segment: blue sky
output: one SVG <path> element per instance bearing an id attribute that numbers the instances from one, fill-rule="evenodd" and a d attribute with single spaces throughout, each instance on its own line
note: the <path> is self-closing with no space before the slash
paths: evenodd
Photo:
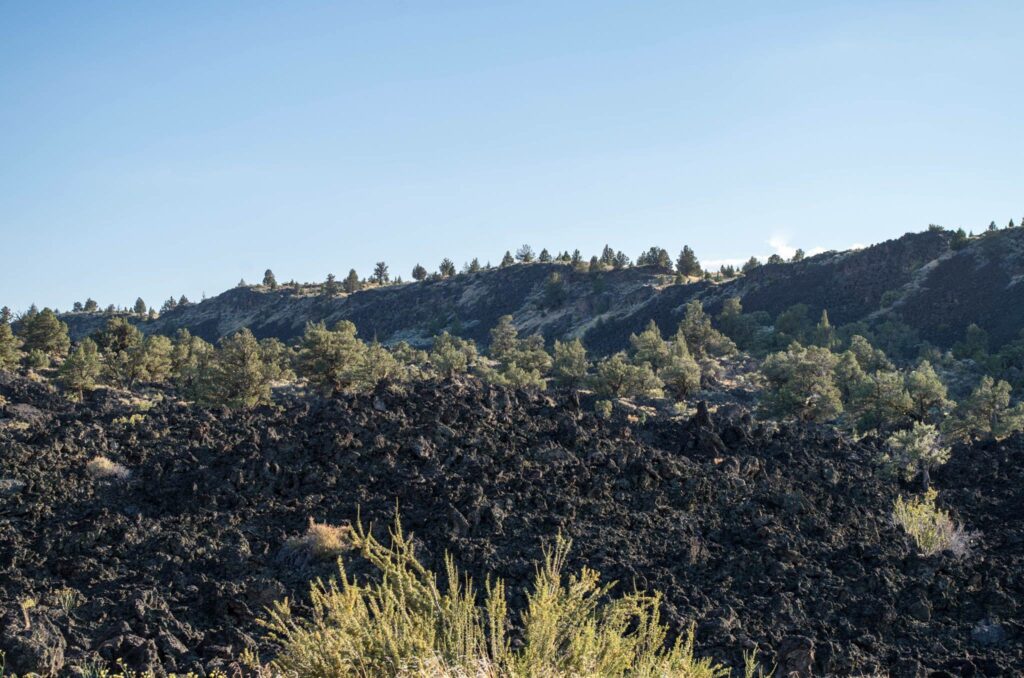
<path id="1" fill-rule="evenodd" d="M 977 230 L 1024 214 L 1024 2 L 693 3 L 673 2 L 298 2 L 48 3 L 0 1 L 0 304 L 70 307 L 75 299 L 129 305 L 140 295 L 157 308 L 169 295 L 210 296 L 271 267 L 280 279 L 317 280 L 355 268 L 365 276 L 379 259 L 406 278 L 417 261 L 434 270 L 441 259 L 493 261 L 519 244 L 596 253 L 606 242 L 634 257 L 653 243 L 674 251 L 689 243 L 706 263 L 769 254 L 778 248 L 839 248 L 884 240 L 935 223 Z"/>

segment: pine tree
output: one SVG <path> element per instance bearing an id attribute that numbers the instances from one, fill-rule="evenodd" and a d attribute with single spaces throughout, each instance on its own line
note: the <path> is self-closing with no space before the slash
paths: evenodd
<path id="1" fill-rule="evenodd" d="M 481 265 L 478 258 L 474 257 L 470 262 L 467 268 L 467 273 L 478 273 L 481 269 Z"/>
<path id="2" fill-rule="evenodd" d="M 579 249 L 574 249 L 574 250 L 571 256 L 570 263 L 575 266 L 579 266 L 583 263 L 583 259 L 581 253 Z"/>
<path id="3" fill-rule="evenodd" d="M 767 383 L 766 393 L 762 400 L 762 409 L 771 416 L 784 418 L 793 417 L 803 421 L 825 422 L 836 417 L 843 411 L 840 391 L 836 383 L 834 372 L 837 362 L 836 356 L 826 349 L 814 346 L 804 347 L 794 342 L 787 351 L 774 353 L 765 358 L 761 371 Z"/>
<path id="4" fill-rule="evenodd" d="M 804 250 L 798 248 L 794 253 L 791 260 L 793 263 L 799 262 L 804 260 L 806 256 Z"/>
<path id="5" fill-rule="evenodd" d="M 947 412 L 953 404 L 948 398 L 948 392 L 945 385 L 936 373 L 930 362 L 926 360 L 922 360 L 917 367 L 906 376 L 905 380 L 908 393 L 912 403 L 911 416 L 920 422 L 931 419 L 938 421 L 944 419 Z"/>
<path id="6" fill-rule="evenodd" d="M 426 269 L 418 263 L 413 267 L 411 274 L 414 280 L 418 281 L 422 281 L 427 277 L 428 273 Z"/>
<path id="7" fill-rule="evenodd" d="M 757 258 L 752 256 L 742 267 L 741 271 L 745 274 L 749 273 L 760 266 L 761 264 Z"/>
<path id="8" fill-rule="evenodd" d="M 178 304 L 176 299 L 172 296 L 167 299 L 163 304 L 161 308 L 161 313 L 165 313 L 174 310 Z"/>
<path id="9" fill-rule="evenodd" d="M 773 254 L 767 259 L 767 264 L 775 265 L 784 263 L 784 259 L 778 254 Z"/>
<path id="10" fill-rule="evenodd" d="M 439 272 L 441 276 L 447 278 L 455 275 L 456 271 L 455 264 L 448 258 L 444 258 L 439 266 Z"/>
<path id="11" fill-rule="evenodd" d="M 221 340 L 213 360 L 210 384 L 212 390 L 204 395 L 204 400 L 211 403 L 225 406 L 234 409 L 250 408 L 270 401 L 270 380 L 263 359 L 261 348 L 251 331 L 245 328 Z"/>
<path id="12" fill-rule="evenodd" d="M 693 250 L 688 246 L 684 246 L 679 255 L 676 262 L 676 270 L 680 275 L 689 276 L 699 276 L 703 273 L 700 264 Z"/>
<path id="13" fill-rule="evenodd" d="M 490 339 L 489 354 L 491 358 L 502 363 L 513 362 L 518 344 L 518 331 L 513 323 L 513 318 L 510 314 L 499 318 L 498 323 L 490 332 Z"/>
<path id="14" fill-rule="evenodd" d="M 607 243 L 603 248 L 599 263 L 606 267 L 610 267 L 614 266 L 615 252 Z"/>
<path id="15" fill-rule="evenodd" d="M 571 388 L 575 388 L 583 384 L 586 379 L 588 371 L 588 364 L 585 347 L 579 338 L 575 338 L 571 341 L 563 342 L 558 340 L 554 341 L 552 374 L 559 385 Z"/>
<path id="16" fill-rule="evenodd" d="M 11 310 L 8 306 L 3 306 L 0 310 L 0 324 L 10 324 L 13 319 L 13 314 Z"/>
<path id="17" fill-rule="evenodd" d="M 93 389 L 100 374 L 101 366 L 96 342 L 89 338 L 85 338 L 75 349 L 63 363 L 59 372 L 59 380 L 65 388 L 74 391 L 81 397 L 84 390 L 89 390 Z"/>
<path id="18" fill-rule="evenodd" d="M 613 267 L 617 270 L 621 270 L 629 267 L 631 262 L 629 257 L 622 251 L 618 251 L 615 256 Z"/>
<path id="19" fill-rule="evenodd" d="M 63 356 L 67 354 L 70 347 L 67 324 L 61 321 L 51 309 L 45 308 L 40 312 L 26 314 L 21 320 L 20 335 L 24 343 L 24 351 L 29 352 L 37 350 L 51 357 Z"/>
<path id="20" fill-rule="evenodd" d="M 213 391 L 206 383 L 212 375 L 211 367 L 215 351 L 213 346 L 199 337 L 192 336 L 187 329 L 180 329 L 175 335 L 170 356 L 172 381 L 185 397 L 194 400 L 202 399 L 202 394 Z"/>
<path id="21" fill-rule="evenodd" d="M 374 269 L 373 278 L 376 281 L 378 285 L 383 285 L 389 282 L 388 265 L 382 261 L 381 262 L 377 262 Z"/>
<path id="22" fill-rule="evenodd" d="M 263 285 L 267 287 L 272 290 L 274 290 L 277 288 L 278 284 L 274 275 L 271 269 L 266 269 L 263 279 Z"/>
<path id="23" fill-rule="evenodd" d="M 973 438 L 1002 438 L 1014 432 L 1024 430 L 1024 403 L 1010 408 L 1011 384 L 1001 380 L 997 382 L 990 376 L 984 376 L 968 398 L 958 409 L 956 418 L 947 420 L 947 430 L 953 434 Z"/>
<path id="24" fill-rule="evenodd" d="M 141 358 L 143 338 L 139 329 L 125 318 L 119 317 L 109 319 L 103 330 L 96 335 L 96 340 L 104 359 L 104 376 L 110 383 L 128 389 L 143 377 L 143 362 Z"/>
<path id="25" fill-rule="evenodd" d="M 346 293 L 351 294 L 359 290 L 362 286 L 358 275 L 355 269 L 351 269 L 347 276 L 344 283 L 344 288 Z"/>
<path id="26" fill-rule="evenodd" d="M 98 311 L 98 304 L 93 298 L 88 298 L 85 303 L 83 310 L 87 313 L 94 313 Z"/>
<path id="27" fill-rule="evenodd" d="M 305 377 L 309 383 L 324 393 L 329 394 L 349 389 L 357 385 L 365 370 L 366 346 L 358 337 L 355 325 L 349 321 L 340 321 L 332 329 L 327 329 L 324 323 L 308 323 L 300 345 L 299 356 L 300 375 Z"/>
<path id="28" fill-rule="evenodd" d="M 602 270 L 602 266 L 597 256 L 592 256 L 590 260 L 588 270 L 592 273 L 599 272 Z"/>
<path id="29" fill-rule="evenodd" d="M 15 336 L 10 325 L 5 321 L 0 321 L 0 371 L 13 370 L 19 365 L 23 355 L 21 348 L 23 342 L 19 337 Z"/>
<path id="30" fill-rule="evenodd" d="M 506 251 L 500 263 L 500 267 L 504 268 L 511 265 L 515 263 L 515 261 L 510 252 L 511 251 Z"/>
<path id="31" fill-rule="evenodd" d="M 335 296 L 340 291 L 340 287 L 336 280 L 336 278 L 333 273 L 329 273 L 322 288 L 322 292 L 324 296 L 331 297 Z"/>
<path id="32" fill-rule="evenodd" d="M 133 308 L 135 314 L 140 315 L 144 315 L 147 313 L 148 307 L 144 301 L 140 296 L 136 301 Z"/>
<path id="33" fill-rule="evenodd" d="M 182 294 L 178 301 L 178 307 L 182 307 L 190 305 L 191 303 L 187 296 Z"/>
<path id="34" fill-rule="evenodd" d="M 77 301 L 73 303 L 72 312 L 75 313 L 79 313 L 83 312 L 84 308 L 82 302 Z"/>
<path id="35" fill-rule="evenodd" d="M 552 261 L 552 257 L 546 248 L 543 248 L 538 257 L 538 261 L 542 263 L 549 263 Z"/>
<path id="36" fill-rule="evenodd" d="M 518 249 L 515 257 L 517 261 L 524 263 L 529 263 L 534 261 L 535 257 L 534 251 L 530 245 L 524 244 Z"/>

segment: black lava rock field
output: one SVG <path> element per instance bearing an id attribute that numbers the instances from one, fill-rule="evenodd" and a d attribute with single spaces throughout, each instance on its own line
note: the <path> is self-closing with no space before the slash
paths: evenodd
<path id="1" fill-rule="evenodd" d="M 541 549 L 560 531 L 573 539 L 570 567 L 589 565 L 620 585 L 664 592 L 665 617 L 677 632 L 696 622 L 699 652 L 738 666 L 744 650 L 754 649 L 780 675 L 1003 676 L 1024 673 L 1024 437 L 955 450 L 952 460 L 932 478 L 940 501 L 975 537 L 967 555 L 920 556 L 890 516 L 896 495 L 913 491 L 883 478 L 874 467 L 879 441 L 855 441 L 827 428 L 758 424 L 739 408 L 685 418 L 632 416 L 623 408 L 605 422 L 574 394 L 506 390 L 472 380 L 418 383 L 402 394 L 382 388 L 371 394 L 333 398 L 282 396 L 277 405 L 246 412 L 207 410 L 166 399 L 146 410 L 101 390 L 75 405 L 32 381 L 0 376 L 0 649 L 6 653 L 7 671 L 72 674 L 72 669 L 123 659 L 131 668 L 165 671 L 228 669 L 247 646 L 268 658 L 274 651 L 256 622 L 270 602 L 286 596 L 303 601 L 311 578 L 333 574 L 334 561 L 289 559 L 286 541 L 303 533 L 310 518 L 339 526 L 361 518 L 383 536 L 397 509 L 425 564 L 439 566 L 446 551 L 479 582 L 489 571 L 508 581 L 512 609 L 521 607 Z M 100 454 L 125 467 L 129 474 L 97 478 L 86 465 Z M 368 567 L 353 554 L 349 571 L 363 577 Z"/>

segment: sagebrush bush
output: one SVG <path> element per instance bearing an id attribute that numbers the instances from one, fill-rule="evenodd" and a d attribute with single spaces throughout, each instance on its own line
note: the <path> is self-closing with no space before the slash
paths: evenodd
<path id="1" fill-rule="evenodd" d="M 130 475 L 130 471 L 119 463 L 114 462 L 103 456 L 96 456 L 86 464 L 87 473 L 92 477 L 96 479 L 107 479 L 126 480 Z"/>
<path id="2" fill-rule="evenodd" d="M 302 535 L 291 538 L 287 540 L 282 551 L 282 558 L 296 564 L 302 564 L 312 560 L 339 557 L 343 552 L 353 549 L 352 529 L 348 526 L 335 526 L 325 523 L 317 523 L 311 516 L 306 530 Z"/>
<path id="3" fill-rule="evenodd" d="M 404 535 L 396 517 L 391 546 L 385 547 L 359 525 L 353 529 L 353 538 L 363 556 L 381 572 L 380 582 L 362 585 L 349 578 L 339 558 L 339 579 L 311 584 L 312 619 L 296 617 L 287 598 L 275 604 L 263 624 L 281 650 L 265 672 L 305 678 L 376 677 L 526 678 L 617 677 L 721 678 L 730 674 L 726 667 L 694 656 L 692 625 L 686 638 L 667 644 L 667 629 L 659 618 L 660 596 L 636 592 L 607 601 L 612 584 L 599 584 L 599 573 L 585 568 L 577 575 L 562 576 L 571 542 L 559 536 L 552 548 L 545 550 L 522 619 L 522 645 L 514 650 L 507 635 L 510 625 L 503 582 L 486 580 L 483 606 L 478 604 L 473 582 L 459 571 L 450 556 L 446 558 L 446 587 L 416 559 L 411 540 Z M 746 666 L 747 677 L 759 672 L 751 655 Z"/>
<path id="4" fill-rule="evenodd" d="M 905 501 L 902 496 L 897 497 L 893 513 L 894 521 L 912 537 L 919 550 L 925 555 L 933 555 L 947 550 L 959 555 L 965 554 L 971 539 L 961 526 L 956 524 L 947 512 L 937 507 L 935 503 L 937 492 L 932 488 L 922 496 Z"/>

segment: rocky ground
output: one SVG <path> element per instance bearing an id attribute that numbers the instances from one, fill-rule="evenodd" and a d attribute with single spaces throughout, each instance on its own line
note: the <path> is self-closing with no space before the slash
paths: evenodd
<path id="1" fill-rule="evenodd" d="M 738 664 L 742 650 L 755 648 L 784 675 L 1019 675 L 1024 669 L 1024 438 L 956 450 L 950 463 L 933 477 L 942 503 L 977 536 L 968 556 L 919 557 L 889 515 L 899 488 L 874 473 L 875 440 L 854 442 L 828 429 L 762 426 L 736 409 L 680 419 L 619 415 L 600 421 L 573 395 L 509 391 L 471 381 L 417 384 L 405 395 L 386 392 L 333 399 L 287 398 L 278 406 L 245 413 L 209 411 L 166 400 L 130 421 L 133 408 L 110 392 L 98 391 L 76 406 L 36 384 L 0 375 L 0 648 L 6 652 L 8 671 L 60 671 L 121 657 L 133 668 L 208 670 L 228 666 L 245 646 L 272 653 L 255 622 L 267 604 L 286 595 L 302 600 L 310 578 L 332 574 L 333 562 L 289 558 L 285 540 L 303 533 L 309 519 L 341 525 L 361 515 L 383 533 L 397 506 L 426 563 L 438 565 L 446 550 L 479 581 L 487 571 L 507 578 L 513 607 L 520 606 L 542 546 L 560 530 L 574 538 L 571 567 L 588 564 L 622 585 L 664 591 L 666 617 L 677 631 L 697 620 L 699 651 Z M 128 479 L 93 479 L 86 463 L 100 453 L 130 469 Z M 351 570 L 362 574 L 366 567 L 355 558 Z"/>

